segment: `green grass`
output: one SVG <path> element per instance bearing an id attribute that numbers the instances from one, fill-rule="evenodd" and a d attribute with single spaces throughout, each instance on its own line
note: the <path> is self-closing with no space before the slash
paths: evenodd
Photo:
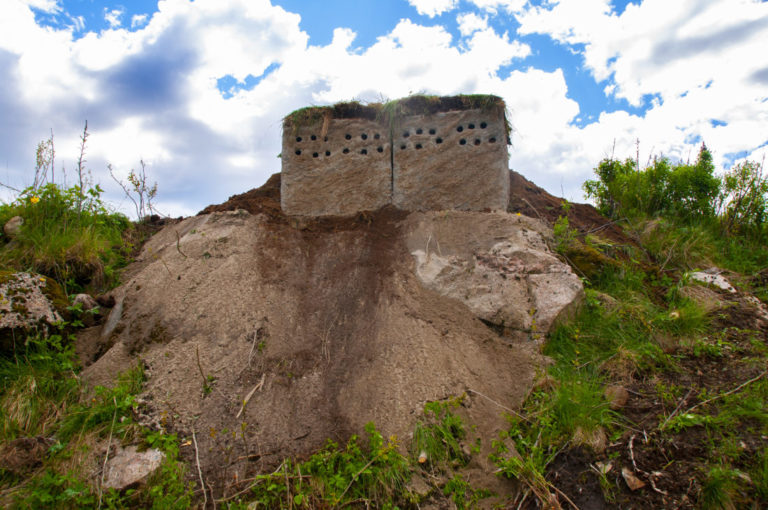
<path id="1" fill-rule="evenodd" d="M 33 271 L 53 278 L 61 284 L 69 294 L 82 291 L 87 288 L 97 290 L 107 288 L 117 283 L 117 271 L 127 263 L 133 246 L 127 240 L 133 227 L 130 221 L 123 215 L 110 212 L 100 198 L 101 189 L 97 186 L 81 194 L 78 187 L 63 188 L 53 184 L 48 184 L 36 190 L 26 189 L 13 203 L 0 205 L 0 225 L 15 216 L 22 216 L 24 222 L 17 237 L 12 241 L 0 233 L 0 269 L 19 271 Z"/>

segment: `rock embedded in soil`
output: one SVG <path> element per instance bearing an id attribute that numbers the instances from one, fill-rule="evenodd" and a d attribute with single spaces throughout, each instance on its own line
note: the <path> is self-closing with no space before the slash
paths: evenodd
<path id="1" fill-rule="evenodd" d="M 80 306 L 81 314 L 80 319 L 86 327 L 90 327 L 94 325 L 96 321 L 96 316 L 98 312 L 99 306 L 96 300 L 91 296 L 87 294 L 77 294 L 72 300 L 73 306 Z"/>
<path id="2" fill-rule="evenodd" d="M 608 385 L 605 389 L 604 394 L 609 403 L 611 409 L 619 409 L 625 406 L 629 399 L 629 392 L 624 386 L 618 385 Z"/>
<path id="3" fill-rule="evenodd" d="M 3 226 L 3 230 L 5 234 L 8 238 L 13 239 L 17 236 L 25 220 L 20 216 L 14 216 L 7 221 Z"/>
<path id="4" fill-rule="evenodd" d="M 3 271 L 0 274 L 0 352 L 8 351 L 24 341 L 26 335 L 38 333 L 47 334 L 53 325 L 63 320 L 63 315 L 68 304 L 66 297 L 58 284 L 50 278 L 37 274 L 21 272 L 18 273 Z"/>
<path id="5" fill-rule="evenodd" d="M 104 482 L 104 487 L 116 489 L 120 491 L 143 484 L 153 474 L 160 468 L 165 458 L 165 454 L 157 449 L 150 449 L 140 452 L 132 445 L 125 448 L 119 448 L 115 455 L 107 460 Z"/>
<path id="6" fill-rule="evenodd" d="M 415 260 L 416 272 L 422 284 L 442 295 L 462 302 L 481 319 L 498 327 L 507 336 L 542 341 L 557 323 L 573 314 L 584 299 L 583 285 L 568 265 L 556 258 L 547 247 L 546 237 L 551 235 L 547 227 L 535 220 L 502 212 L 482 213 L 444 211 L 412 214 L 407 221 L 408 247 Z"/>

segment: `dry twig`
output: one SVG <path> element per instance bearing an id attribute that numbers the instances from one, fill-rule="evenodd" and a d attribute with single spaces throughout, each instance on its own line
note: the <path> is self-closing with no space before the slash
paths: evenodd
<path id="1" fill-rule="evenodd" d="M 199 477 L 203 492 L 204 498 L 203 509 L 205 509 L 207 505 L 207 494 L 206 487 L 202 473 L 200 465 L 199 455 L 198 450 L 198 446 L 196 440 L 195 430 L 192 428 L 192 437 L 195 450 L 195 455 L 197 468 Z"/>

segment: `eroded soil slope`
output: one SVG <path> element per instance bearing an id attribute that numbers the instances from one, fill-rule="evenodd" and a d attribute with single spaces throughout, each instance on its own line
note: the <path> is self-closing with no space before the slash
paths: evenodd
<path id="1" fill-rule="evenodd" d="M 462 303 L 425 288 L 415 275 L 414 258 L 406 247 L 407 214 L 389 208 L 352 218 L 296 222 L 286 220 L 268 205 L 276 198 L 256 189 L 254 199 L 240 198 L 239 203 L 257 214 L 242 209 L 201 215 L 164 228 L 147 243 L 137 261 L 127 271 L 124 285 L 115 291 L 116 306 L 101 335 L 109 350 L 83 373 L 93 384 L 106 383 L 141 358 L 150 372 L 142 408 L 146 420 L 187 437 L 195 430 L 205 478 L 222 495 L 233 489 L 236 481 L 273 466 L 286 456 L 305 456 L 321 448 L 329 437 L 342 443 L 372 420 L 384 435 L 396 434 L 404 447 L 425 403 L 467 393 L 466 411 L 482 437 L 492 438 L 505 426 L 504 409 L 518 407 L 531 385 L 540 360 L 534 341 L 511 342 L 485 325 Z M 527 228 L 517 215 L 498 213 Z"/>

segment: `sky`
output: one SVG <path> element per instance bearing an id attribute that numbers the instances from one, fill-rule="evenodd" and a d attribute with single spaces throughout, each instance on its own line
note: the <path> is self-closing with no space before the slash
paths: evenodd
<path id="1" fill-rule="evenodd" d="M 97 0 L 0 0 L 0 183 L 20 189 L 33 183 L 36 144 L 54 134 L 57 181 L 72 184 L 84 122 L 88 121 L 87 168 L 114 207 L 129 214 L 132 206 L 107 171 L 107 164 L 123 179 L 144 160 L 150 181 L 158 183 L 157 210 L 170 216 L 189 215 L 260 185 L 280 168 L 282 118 L 297 108 L 347 101 L 379 102 L 421 93 L 443 95 L 483 93 L 500 95 L 505 101 L 512 126 L 509 166 L 552 193 L 572 201 L 585 201 L 581 186 L 602 158 L 639 158 L 642 167 L 657 156 L 676 161 L 694 161 L 702 141 L 711 149 L 719 173 L 746 159 L 761 162 L 768 151 L 768 1 L 751 0 L 177 0 L 116 2 Z M 0 197 L 9 201 L 14 195 L 5 188 Z"/>

